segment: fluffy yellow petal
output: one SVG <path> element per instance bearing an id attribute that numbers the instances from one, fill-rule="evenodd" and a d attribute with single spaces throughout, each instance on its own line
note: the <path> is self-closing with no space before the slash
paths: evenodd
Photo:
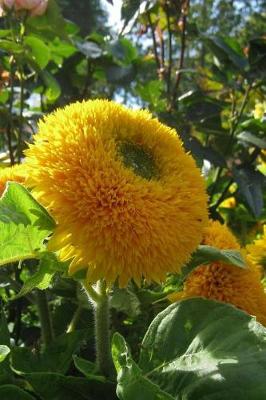
<path id="1" fill-rule="evenodd" d="M 27 185 L 32 188 L 35 196 L 48 208 L 59 226 L 50 246 L 54 250 L 60 250 L 59 255 L 64 259 L 71 258 L 70 274 L 82 268 L 87 268 L 87 279 L 91 283 L 103 277 L 110 284 L 118 279 L 121 286 L 125 286 L 131 278 L 138 282 L 142 279 L 162 281 L 168 272 L 177 272 L 200 242 L 203 229 L 207 222 L 207 197 L 205 192 L 204 181 L 191 156 L 185 153 L 180 139 L 174 130 L 162 124 L 146 111 L 133 111 L 113 102 L 101 100 L 74 103 L 48 116 L 39 124 L 39 131 L 26 153 L 26 165 L 28 173 Z"/>

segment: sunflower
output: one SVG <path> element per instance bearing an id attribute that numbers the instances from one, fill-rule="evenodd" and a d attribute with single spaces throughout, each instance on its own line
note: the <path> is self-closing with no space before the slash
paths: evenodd
<path id="1" fill-rule="evenodd" d="M 49 210 L 58 224 L 49 246 L 50 251 L 59 251 L 60 260 L 71 260 L 69 271 L 71 275 L 82 269 L 87 269 L 86 279 L 89 284 L 103 278 L 110 284 L 118 278 L 120 287 L 124 287 L 132 277 L 139 285 L 142 276 L 148 280 L 160 281 L 164 279 L 167 272 L 178 271 L 201 240 L 203 229 L 207 221 L 207 198 L 204 186 L 204 181 L 191 156 L 185 153 L 179 138 L 174 130 L 162 124 L 147 111 L 133 111 L 113 102 L 105 100 L 78 102 L 59 110 L 45 118 L 39 125 L 39 131 L 35 137 L 35 141 L 26 152 L 26 163 L 29 176 L 27 183 L 37 197 Z"/>
<path id="2" fill-rule="evenodd" d="M 266 225 L 264 225 L 264 232 L 262 236 L 251 244 L 246 246 L 247 252 L 247 257 L 249 261 L 258 267 L 264 269 L 262 270 L 266 271 Z"/>
<path id="3" fill-rule="evenodd" d="M 14 166 L 1 169 L 0 170 L 0 196 L 2 195 L 5 189 L 7 181 L 14 181 L 20 183 L 24 183 L 25 179 L 24 167 L 21 165 L 16 165 Z"/>
<path id="4" fill-rule="evenodd" d="M 255 265 L 248 263 L 248 269 L 243 269 L 218 261 L 205 266 L 198 266 L 188 277 L 184 285 L 183 291 L 171 294 L 168 298 L 172 301 L 176 301 L 187 298 L 200 296 L 211 299 L 232 304 L 246 312 L 257 317 L 258 321 L 266 325 L 266 297 L 261 280 L 261 274 L 259 269 Z M 240 247 L 236 239 L 226 226 L 216 221 L 210 221 L 209 225 L 205 230 L 202 243 L 222 249 L 233 249 L 240 250 Z"/>

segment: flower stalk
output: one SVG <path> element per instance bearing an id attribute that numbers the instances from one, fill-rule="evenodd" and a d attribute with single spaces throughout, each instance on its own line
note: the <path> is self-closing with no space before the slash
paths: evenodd
<path id="1" fill-rule="evenodd" d="M 106 288 L 106 282 L 102 280 L 98 281 L 96 289 L 86 283 L 84 283 L 85 290 L 92 301 L 94 307 L 95 327 L 95 337 L 96 357 L 96 361 L 99 371 L 105 376 L 110 376 L 111 370 L 111 357 L 110 334 L 109 323 L 110 319 L 109 310 L 109 299 L 108 294 Z"/>
<path id="2" fill-rule="evenodd" d="M 37 290 L 36 293 L 36 297 L 37 305 L 39 316 L 41 326 L 41 330 L 42 338 L 45 348 L 46 347 L 51 343 L 54 337 L 51 318 L 48 301 L 47 296 L 45 291 Z"/>

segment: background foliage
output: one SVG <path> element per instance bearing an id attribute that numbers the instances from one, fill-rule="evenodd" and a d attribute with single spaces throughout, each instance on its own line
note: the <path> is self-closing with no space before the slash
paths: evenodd
<path id="1" fill-rule="evenodd" d="M 111 26 L 105 6 L 112 7 L 112 1 L 81 0 L 77 2 L 66 0 L 49 0 L 48 12 L 41 17 L 0 18 L 0 168 L 22 162 L 25 146 L 36 130 L 38 120 L 42 115 L 70 102 L 91 98 L 107 98 L 116 100 L 132 107 L 147 107 L 162 121 L 176 129 L 183 139 L 185 148 L 192 153 L 206 178 L 211 216 L 227 223 L 237 235 L 242 245 L 249 243 L 260 230 L 264 220 L 266 141 L 266 73 L 265 0 L 239 1 L 213 0 L 122 0 L 121 27 Z M 3 235 L 1 241 L 0 264 L 10 263 L 0 269 L 0 293 L 2 300 L 0 331 L 0 397 L 4 399 L 107 399 L 116 398 L 114 382 L 100 375 L 94 366 L 93 324 L 92 309 L 76 281 L 67 278 L 64 265 L 40 247 L 42 241 L 53 228 L 53 222 L 43 209 L 22 188 L 15 185 L 9 188 L 10 198 L 1 199 L 0 210 L 4 209 L 10 219 L 9 229 L 17 233 L 13 243 L 12 258 L 18 252 L 19 257 L 11 259 L 5 251 Z M 143 342 L 144 333 L 152 320 L 168 303 L 163 299 L 167 293 L 181 285 L 181 277 L 170 277 L 163 288 L 152 285 L 139 289 L 132 282 L 127 289 L 114 288 L 111 299 L 112 331 L 118 331 L 128 339 L 133 359 L 121 335 L 114 337 L 113 351 L 115 364 L 119 377 L 118 395 L 123 399 L 175 399 L 177 389 L 184 391 L 187 399 L 196 399 L 211 393 L 212 385 L 195 387 L 193 383 L 199 372 L 192 369 L 187 383 L 183 385 L 181 369 L 188 368 L 181 346 L 177 349 L 180 371 L 175 370 L 177 388 L 169 380 L 169 370 L 158 375 L 159 359 L 158 349 L 147 349 L 158 335 L 154 321 Z M 257 325 L 250 328 L 248 317 L 239 311 L 238 328 L 244 331 L 252 348 L 265 340 L 265 335 Z M 212 368 L 202 372 L 201 379 L 212 381 L 218 358 L 208 345 L 204 350 Z M 24 245 L 25 258 L 29 258 L 31 250 L 39 246 L 39 260 L 22 261 L 20 245 L 25 237 L 30 238 L 28 250 Z M 41 351 L 41 331 L 43 323 L 52 327 L 46 343 L 52 342 Z M 189 316 L 191 304 L 187 303 L 179 309 L 175 304 L 171 309 L 180 316 L 175 329 L 180 325 L 185 330 L 187 322 L 182 320 L 182 307 L 187 307 Z M 224 323 L 222 318 L 218 330 L 230 325 L 236 316 L 229 306 L 221 315 L 230 314 Z M 239 347 L 239 368 L 256 368 L 260 360 L 250 362 L 243 358 Z M 261 399 L 266 389 L 258 379 L 253 389 L 253 399 Z M 232 343 L 229 330 L 228 340 L 220 350 L 224 358 L 230 358 Z M 216 313 L 216 303 L 201 302 L 202 312 Z M 236 387 L 236 398 L 248 398 L 246 389 Z M 50 306 L 51 315 L 48 321 L 41 320 L 47 315 L 47 299 Z M 198 333 L 193 331 L 185 340 L 193 342 Z M 27 215 L 23 214 L 29 203 L 33 211 Z M 231 374 L 230 365 L 225 365 L 224 375 Z M 160 314 L 155 321 L 165 318 L 165 314 Z M 146 362 L 150 350 L 154 356 Z M 223 399 L 219 393 L 213 399 Z M 210 255 L 203 254 L 203 258 L 211 259 Z M 139 366 L 134 362 L 140 356 Z M 175 361 L 169 355 L 169 362 Z"/>

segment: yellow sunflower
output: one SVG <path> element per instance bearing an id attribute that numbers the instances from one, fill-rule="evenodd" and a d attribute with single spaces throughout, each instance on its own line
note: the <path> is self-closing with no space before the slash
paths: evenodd
<path id="1" fill-rule="evenodd" d="M 35 137 L 35 142 L 26 152 L 26 164 L 30 176 L 27 181 L 33 192 L 50 211 L 58 224 L 49 246 L 50 250 L 59 251 L 59 257 L 63 260 L 72 259 L 69 271 L 71 275 L 82 269 L 87 269 L 87 282 L 92 283 L 102 278 L 112 284 L 118 277 L 120 286 L 125 286 L 132 277 L 138 284 L 143 277 L 149 280 L 160 281 L 164 279 L 167 272 L 177 271 L 189 258 L 191 253 L 200 242 L 203 229 L 207 221 L 207 199 L 203 180 L 192 157 L 185 153 L 180 140 L 175 131 L 162 124 L 146 111 L 133 111 L 113 102 L 104 99 L 84 102 L 78 102 L 59 110 L 45 118 L 39 125 L 39 132 Z"/>
<path id="2" fill-rule="evenodd" d="M 188 277 L 185 282 L 183 291 L 170 295 L 169 298 L 172 302 L 187 298 L 201 296 L 207 298 L 232 304 L 246 312 L 257 317 L 257 320 L 266 325 L 266 297 L 262 283 L 260 270 L 252 264 L 248 264 L 249 268 L 245 270 L 240 268 L 217 261 L 209 265 L 197 267 Z M 220 249 L 233 249 L 240 250 L 240 247 L 236 239 L 226 226 L 216 221 L 210 221 L 209 225 L 205 230 L 203 238 L 203 243 L 207 245 L 211 245 Z"/>
<path id="3" fill-rule="evenodd" d="M 264 269 L 262 270 L 266 271 L 266 225 L 264 225 L 264 232 L 262 236 L 251 244 L 246 246 L 247 252 L 247 257 L 249 261 L 258 267 Z"/>
<path id="4" fill-rule="evenodd" d="M 2 195 L 5 189 L 7 181 L 14 181 L 20 183 L 24 183 L 25 179 L 24 166 L 22 165 L 16 165 L 14 166 L 1 169 L 0 170 L 0 196 Z"/>

